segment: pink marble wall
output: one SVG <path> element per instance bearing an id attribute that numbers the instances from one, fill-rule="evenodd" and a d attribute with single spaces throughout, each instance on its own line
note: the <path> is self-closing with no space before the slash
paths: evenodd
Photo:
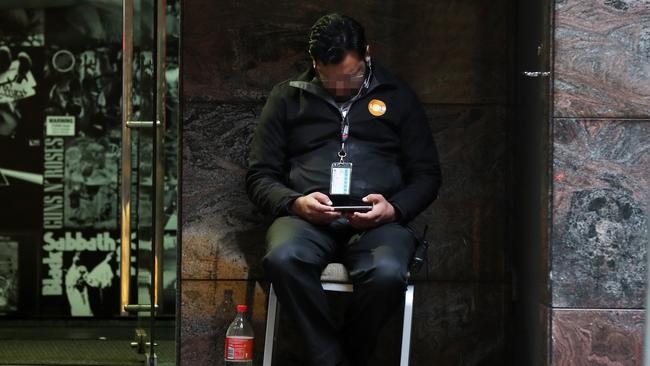
<path id="1" fill-rule="evenodd" d="M 648 62 L 650 58 L 650 5 L 644 0 L 563 0 L 555 2 L 555 12 L 554 115 L 558 117 L 635 117 L 646 118 L 650 113 L 650 68 Z"/>
<path id="2" fill-rule="evenodd" d="M 650 175 L 650 3 L 640 0 L 601 1 L 581 0 L 562 0 L 555 3 L 553 139 L 553 225 L 551 241 L 552 293 L 550 298 L 552 330 L 550 361 L 554 365 L 641 365 L 642 337 L 645 295 L 647 231 Z"/>
<path id="3" fill-rule="evenodd" d="M 641 365 L 643 361 L 643 335 L 645 316 L 645 311 L 637 310 L 553 309 L 552 320 L 552 328 L 553 346 L 551 364 L 558 366 L 570 366 L 611 365 L 630 366 Z"/>

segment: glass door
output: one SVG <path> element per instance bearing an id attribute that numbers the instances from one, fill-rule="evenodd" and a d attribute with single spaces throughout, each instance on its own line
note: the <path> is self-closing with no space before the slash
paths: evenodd
<path id="1" fill-rule="evenodd" d="M 178 2 L 163 0 L 123 0 L 122 104 L 121 199 L 121 252 L 120 261 L 121 283 L 120 310 L 123 317 L 136 317 L 137 323 L 131 344 L 137 352 L 144 354 L 146 365 L 157 365 L 161 349 L 165 350 L 166 362 L 174 349 L 174 324 L 176 284 L 176 209 L 178 105 Z"/>
<path id="2" fill-rule="evenodd" d="M 4 206 L 0 213 L 0 365 L 131 365 L 175 363 L 175 333 L 177 256 L 176 229 L 177 193 L 180 0 L 0 0 L 0 200 Z"/>

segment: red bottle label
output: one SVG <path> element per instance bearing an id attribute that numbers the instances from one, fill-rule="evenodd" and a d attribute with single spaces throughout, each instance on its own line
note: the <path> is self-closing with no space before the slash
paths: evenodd
<path id="1" fill-rule="evenodd" d="M 228 360 L 245 361 L 249 361 L 253 359 L 253 337 L 247 336 L 233 336 L 229 337 L 226 337 L 225 352 L 225 359 Z"/>

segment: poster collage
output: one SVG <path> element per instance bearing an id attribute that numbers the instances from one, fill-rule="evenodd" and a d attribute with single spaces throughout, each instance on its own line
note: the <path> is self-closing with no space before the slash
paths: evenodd
<path id="1" fill-rule="evenodd" d="M 0 201 L 0 316 L 50 316 L 61 317 L 78 316 L 111 317 L 119 315 L 121 111 L 122 85 L 122 17 L 121 0 L 37 9 L 0 9 Z M 167 65 L 165 72 L 167 83 L 166 94 L 164 208 L 164 313 L 174 314 L 176 278 L 176 238 L 178 142 L 178 28 L 180 5 L 175 1 L 168 1 Z M 133 149 L 132 226 L 132 279 L 146 277 L 151 246 L 152 156 L 152 138 L 134 133 Z M 147 118 L 153 96 L 153 59 L 151 50 L 140 50 L 134 55 L 134 117 Z M 152 24 L 142 21 L 143 32 L 149 31 Z"/>

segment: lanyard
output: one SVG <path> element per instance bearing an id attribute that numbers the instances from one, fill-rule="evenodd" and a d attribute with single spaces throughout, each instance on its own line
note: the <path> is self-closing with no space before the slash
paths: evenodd
<path id="1" fill-rule="evenodd" d="M 350 125 L 347 117 L 352 104 L 361 97 L 365 93 L 369 86 L 372 75 L 372 69 L 370 66 L 368 76 L 364 81 L 358 92 L 350 101 L 345 103 L 347 106 L 342 107 L 347 111 L 344 113 L 341 111 L 342 116 L 340 133 L 341 135 L 341 146 L 338 154 L 341 163 L 343 162 L 346 155 L 347 155 L 345 147 L 349 134 Z M 340 107 L 339 110 L 343 110 Z"/>
<path id="2" fill-rule="evenodd" d="M 343 162 L 344 158 L 346 155 L 345 144 L 348 138 L 349 134 L 349 123 L 347 120 L 347 112 L 345 116 L 342 120 L 341 125 L 341 147 L 338 153 L 339 159 L 340 157 L 340 162 Z"/>

